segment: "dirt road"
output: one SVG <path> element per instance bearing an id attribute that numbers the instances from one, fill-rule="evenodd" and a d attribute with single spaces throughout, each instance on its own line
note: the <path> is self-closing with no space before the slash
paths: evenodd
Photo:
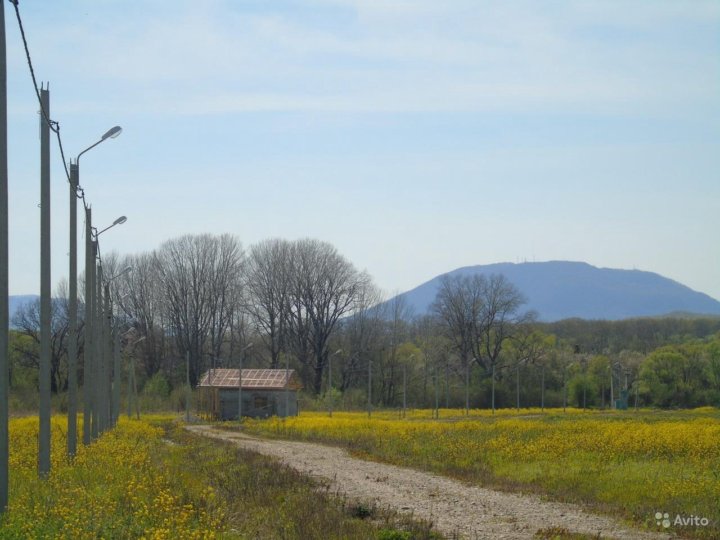
<path id="1" fill-rule="evenodd" d="M 312 443 L 264 439 L 201 425 L 187 426 L 194 433 L 232 442 L 243 448 L 278 458 L 283 463 L 305 474 L 324 479 L 331 483 L 331 490 L 344 493 L 351 498 L 410 513 L 414 516 L 432 520 L 438 530 L 447 535 L 459 534 L 462 539 L 531 539 L 537 530 L 551 527 L 561 527 L 573 532 L 595 535 L 600 533 L 603 538 L 634 539 L 671 538 L 665 535 L 633 530 L 609 517 L 590 514 L 575 505 L 544 501 L 535 496 L 506 493 L 467 485 L 455 480 L 426 472 L 353 458 L 343 449 Z"/>

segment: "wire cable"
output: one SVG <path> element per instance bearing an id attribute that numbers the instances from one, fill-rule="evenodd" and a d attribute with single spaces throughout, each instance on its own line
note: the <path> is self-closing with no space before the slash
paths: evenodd
<path id="1" fill-rule="evenodd" d="M 33 66 L 28 44 L 18 5 L 18 0 L 8 0 L 13 4 L 20 32 L 22 39 L 28 66 L 32 80 L 34 89 L 40 108 L 41 114 L 51 131 L 55 133 L 67 180 L 72 185 L 71 177 L 66 160 L 60 130 L 60 123 L 49 118 L 48 114 L 44 107 Z M 87 212 L 90 208 L 85 196 L 84 190 L 79 185 L 75 187 L 75 194 L 77 198 L 82 200 L 87 220 Z M 97 236 L 97 229 L 93 228 L 95 232 L 96 252 L 97 259 L 101 264 L 102 260 L 100 250 L 100 245 Z"/>
<path id="2" fill-rule="evenodd" d="M 33 84 L 34 89 L 40 108 L 43 118 L 49 127 L 56 135 L 57 140 L 67 180 L 70 181 L 70 175 L 65 158 L 64 150 L 60 133 L 60 126 L 59 122 L 50 119 L 43 105 L 34 70 L 28 44 L 25 33 L 18 5 L 18 0 L 8 0 L 13 4 L 15 11 L 22 39 L 27 61 Z"/>

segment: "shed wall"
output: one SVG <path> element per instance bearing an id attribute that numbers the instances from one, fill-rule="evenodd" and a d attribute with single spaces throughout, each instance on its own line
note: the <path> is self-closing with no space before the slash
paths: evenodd
<path id="1" fill-rule="evenodd" d="M 297 394 L 295 390 L 252 390 L 243 389 L 242 394 L 243 402 L 242 406 L 243 416 L 262 418 L 273 416 L 283 417 L 288 416 L 296 416 L 298 412 Z M 220 389 L 219 394 L 220 405 L 219 412 L 221 420 L 236 420 L 238 416 L 238 389 Z M 286 399 L 289 407 L 286 412 Z"/>

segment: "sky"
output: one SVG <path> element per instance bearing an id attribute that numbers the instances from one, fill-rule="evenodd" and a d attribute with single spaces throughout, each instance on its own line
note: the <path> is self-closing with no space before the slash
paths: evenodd
<path id="1" fill-rule="evenodd" d="M 101 251 L 128 254 L 154 250 L 171 237 L 201 233 L 234 233 L 246 247 L 266 238 L 317 238 L 331 243 L 388 294 L 406 290 L 457 267 L 498 262 L 573 260 L 604 267 L 653 271 L 720 300 L 720 5 L 717 1 L 381 0 L 151 0 L 140 2 L 113 0 L 21 1 L 19 5 L 37 78 L 50 84 L 51 118 L 59 122 L 67 160 L 72 159 L 114 125 L 122 125 L 123 133 L 82 155 L 79 179 L 93 210 L 93 224 L 102 229 L 124 214 L 129 221 L 101 235 Z M 35 294 L 40 288 L 38 108 L 12 4 L 5 2 L 7 37 L 10 224 L 10 294 Z M 68 186 L 57 145 L 52 146 L 52 286 L 68 274 Z"/>

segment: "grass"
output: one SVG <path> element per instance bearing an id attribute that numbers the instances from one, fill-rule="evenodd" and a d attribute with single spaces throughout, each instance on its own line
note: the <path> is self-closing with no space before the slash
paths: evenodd
<path id="1" fill-rule="evenodd" d="M 429 410 L 410 413 L 407 420 L 398 419 L 396 413 L 379 414 L 370 420 L 364 413 L 335 413 L 332 419 L 321 413 L 306 413 L 296 418 L 246 422 L 246 429 L 259 434 L 314 440 L 342 445 L 363 456 L 449 475 L 469 482 L 507 490 L 539 493 L 551 499 L 583 504 L 594 510 L 620 516 L 640 527 L 650 530 L 663 530 L 656 524 L 655 513 L 660 511 L 682 516 L 700 516 L 709 519 L 709 526 L 672 526 L 671 531 L 690 538 L 720 538 L 720 414 L 717 409 L 705 408 L 692 411 L 656 412 L 596 412 L 563 414 L 561 410 L 550 410 L 541 415 L 539 410 L 503 411 L 494 416 L 485 411 L 476 411 L 469 417 L 463 417 L 460 411 L 441 411 L 441 421 L 431 420 Z"/>
<path id="2" fill-rule="evenodd" d="M 371 507 L 360 510 L 356 504 L 333 495 L 328 488 L 281 465 L 269 458 L 188 433 L 166 416 L 145 417 L 142 421 L 122 419 L 118 426 L 87 447 L 80 445 L 77 456 L 70 462 L 65 455 L 65 418 L 52 418 L 52 469 L 49 478 L 41 480 L 37 475 L 37 417 L 14 419 L 10 422 L 10 504 L 0 519 L 0 538 L 47 538 L 60 539 L 111 538 L 184 539 L 203 538 L 362 539 L 381 538 L 424 539 L 439 538 L 430 525 Z"/>

